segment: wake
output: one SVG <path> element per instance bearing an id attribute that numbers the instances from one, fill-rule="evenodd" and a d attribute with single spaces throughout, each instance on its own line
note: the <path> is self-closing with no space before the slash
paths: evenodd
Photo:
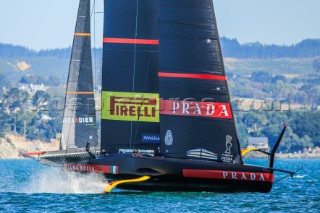
<path id="1" fill-rule="evenodd" d="M 99 194 L 103 192 L 106 184 L 106 179 L 100 174 L 92 173 L 86 174 L 82 174 L 64 171 L 59 168 L 49 168 L 42 169 L 35 173 L 31 175 L 25 186 L 21 189 L 20 193 L 46 193 L 69 194 Z"/>

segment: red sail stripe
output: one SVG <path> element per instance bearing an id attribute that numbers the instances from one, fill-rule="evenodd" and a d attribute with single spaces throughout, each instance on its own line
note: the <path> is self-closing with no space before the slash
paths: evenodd
<path id="1" fill-rule="evenodd" d="M 143 39 L 138 39 L 122 38 L 104 38 L 103 41 L 105 43 L 109 43 L 126 44 L 137 44 L 154 45 L 159 45 L 159 40 Z"/>
<path id="2" fill-rule="evenodd" d="M 179 73 L 175 73 L 159 72 L 158 75 L 160 77 L 180 78 L 185 78 L 200 79 L 213 80 L 217 80 L 226 81 L 227 79 L 227 77 L 225 76 L 212 75 L 206 74 L 193 74 Z"/>

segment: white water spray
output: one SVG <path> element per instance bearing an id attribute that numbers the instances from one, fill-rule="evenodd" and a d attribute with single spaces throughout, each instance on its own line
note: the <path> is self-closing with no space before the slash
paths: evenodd
<path id="1" fill-rule="evenodd" d="M 102 175 L 93 173 L 87 174 L 82 174 L 64 171 L 58 168 L 47 168 L 36 173 L 31 175 L 30 179 L 22 191 L 24 193 L 44 193 L 79 194 L 95 194 L 102 193 L 106 184 L 106 179 Z"/>

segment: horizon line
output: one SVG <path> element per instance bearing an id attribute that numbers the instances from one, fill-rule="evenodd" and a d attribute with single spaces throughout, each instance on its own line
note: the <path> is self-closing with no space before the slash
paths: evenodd
<path id="1" fill-rule="evenodd" d="M 320 36 L 319 38 L 305 38 L 301 40 L 298 42 L 290 44 L 283 44 L 267 43 L 263 43 L 259 41 L 245 42 L 241 42 L 236 38 L 230 38 L 225 36 L 221 36 L 220 38 L 220 42 L 222 39 L 235 40 L 241 45 L 262 44 L 260 45 L 267 46 L 278 46 L 287 47 L 294 46 L 301 43 L 301 42 L 309 40 L 320 40 Z M 61 49 L 67 49 L 72 48 L 72 44 L 69 45 L 71 46 L 63 47 L 45 48 L 38 49 L 30 47 L 20 44 L 6 43 L 2 43 L 0 40 L 0 45 L 10 45 L 14 47 L 21 47 L 29 50 L 30 51 L 38 52 L 43 51 Z M 103 46 L 103 42 L 101 42 L 101 46 L 97 47 L 92 47 L 92 49 L 101 49 Z"/>

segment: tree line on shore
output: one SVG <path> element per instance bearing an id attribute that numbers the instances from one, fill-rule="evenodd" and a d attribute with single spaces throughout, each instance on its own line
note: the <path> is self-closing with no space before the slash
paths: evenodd
<path id="1" fill-rule="evenodd" d="M 280 149 L 284 152 L 290 152 L 301 151 L 307 147 L 320 147 L 320 109 L 320 39 L 305 40 L 295 45 L 288 46 L 268 45 L 263 45 L 259 43 L 241 44 L 234 39 L 221 38 L 224 57 L 243 58 L 254 58 L 265 59 L 286 57 L 293 58 L 306 58 L 310 57 L 313 62 L 309 69 L 314 71 L 304 74 L 303 68 L 297 77 L 288 78 L 284 73 L 273 74 L 267 71 L 256 70 L 246 74 L 240 74 L 235 71 L 228 72 L 229 85 L 232 97 L 248 99 L 274 100 L 296 106 L 288 110 L 271 110 L 257 109 L 253 106 L 247 110 L 238 110 L 238 102 L 233 102 L 239 136 L 242 147 L 246 147 L 249 137 L 268 137 L 272 147 L 281 130 L 283 123 L 288 123 L 288 130 Z M 2 68 L 0 66 L 0 119 L 0 137 L 5 137 L 5 133 L 12 132 L 24 136 L 31 140 L 38 139 L 49 141 L 61 132 L 62 118 L 62 111 L 52 110 L 39 110 L 59 94 L 63 94 L 65 81 L 56 76 L 45 76 L 25 74 L 16 79 L 8 79 L 7 73 L 1 72 Z M 51 57 L 69 59 L 71 48 L 35 51 L 19 46 L 0 44 L 0 59 L 8 58 Z M 44 84 L 51 87 L 47 92 L 42 91 L 32 94 L 17 88 L 17 83 L 28 84 Z M 102 48 L 92 50 L 99 58 L 102 54 Z"/>
<path id="2" fill-rule="evenodd" d="M 260 110 L 256 111 L 239 111 L 235 110 L 235 115 L 240 141 L 243 148 L 247 146 L 248 137 L 269 137 L 270 147 L 275 143 L 284 123 L 288 124 L 288 130 L 280 147 L 280 151 L 285 152 L 297 152 L 310 147 L 320 147 L 320 111 L 304 110 L 272 111 L 264 111 Z M 30 140 L 38 139 L 50 142 L 50 139 L 55 138 L 58 133 L 61 133 L 61 129 L 63 112 L 50 108 L 50 102 L 54 97 L 50 94 L 43 91 L 39 91 L 33 96 L 21 90 L 13 88 L 3 95 L 0 105 L 0 117 L 3 119 L 0 123 L 0 137 L 5 137 L 5 133 L 12 132 L 26 137 Z"/>
<path id="3" fill-rule="evenodd" d="M 306 39 L 296 44 L 288 45 L 262 44 L 258 42 L 241 44 L 235 39 L 230 39 L 223 36 L 220 40 L 224 57 L 239 58 L 253 58 L 260 59 L 283 58 L 311 58 L 320 56 L 320 39 Z M 4 58 L 13 57 L 47 57 L 70 58 L 71 51 L 70 47 L 66 48 L 50 49 L 37 51 L 29 49 L 25 47 L 8 44 L 0 44 L 0 57 Z M 92 50 L 95 55 L 102 55 L 102 48 L 96 48 Z"/>

